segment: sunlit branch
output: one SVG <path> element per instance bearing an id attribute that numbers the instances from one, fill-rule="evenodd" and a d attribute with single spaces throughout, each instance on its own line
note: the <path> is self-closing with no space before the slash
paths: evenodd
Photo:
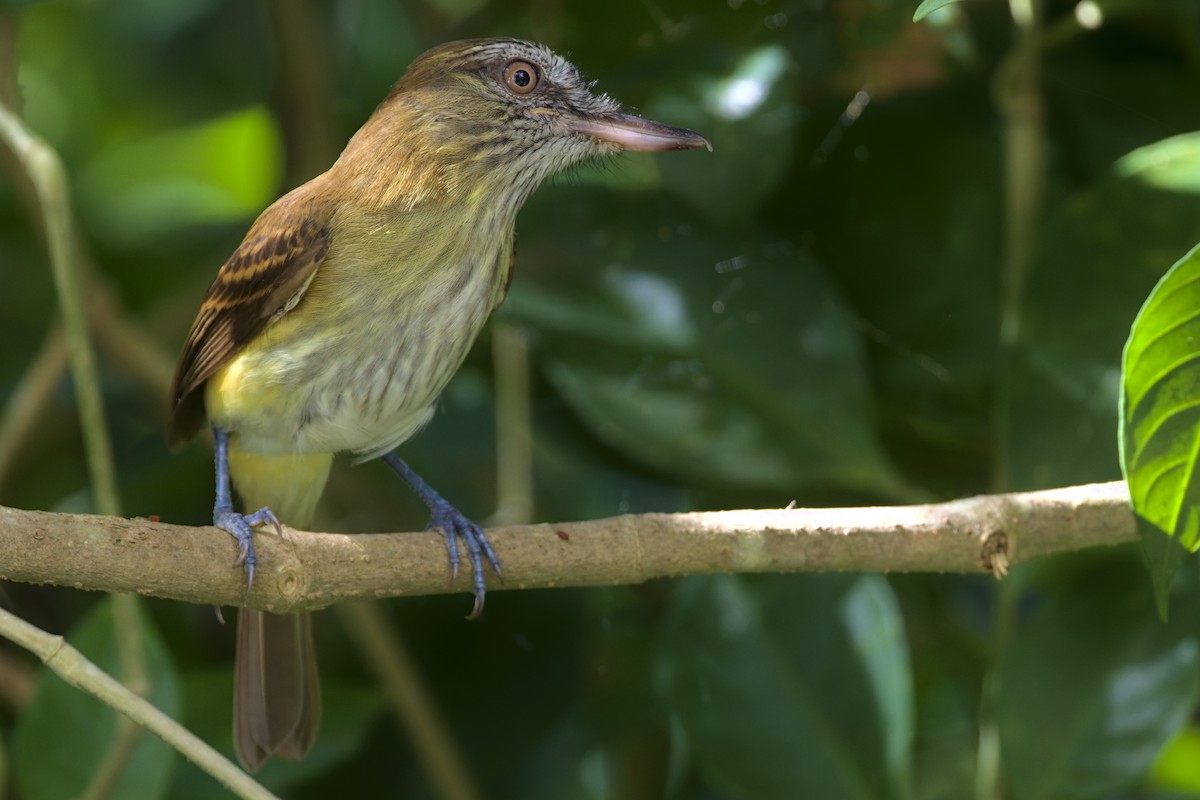
<path id="1" fill-rule="evenodd" d="M 505 567 L 503 585 L 488 576 L 492 590 L 635 584 L 654 578 L 694 574 L 822 571 L 991 573 L 1001 577 L 1008 565 L 1046 554 L 1133 541 L 1137 534 L 1123 481 L 1034 492 L 984 496 L 938 504 L 892 507 L 756 510 L 630 515 L 590 521 L 495 528 L 488 533 Z M 0 561 L 5 579 L 116 592 L 132 592 L 195 603 L 248 606 L 280 611 L 322 608 L 343 600 L 470 591 L 469 574 L 449 582 L 444 545 L 438 532 L 403 534 L 327 534 L 287 530 L 286 539 L 264 531 L 256 538 L 259 561 L 253 588 L 247 593 L 241 568 L 234 564 L 237 546 L 231 536 L 213 527 L 187 527 L 144 520 L 17 510 L 0 507 Z"/>

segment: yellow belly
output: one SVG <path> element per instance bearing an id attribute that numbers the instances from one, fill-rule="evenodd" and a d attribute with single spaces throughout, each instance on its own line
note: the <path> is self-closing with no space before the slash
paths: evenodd
<path id="1" fill-rule="evenodd" d="M 241 450 L 265 454 L 353 452 L 368 458 L 396 448 L 430 419 L 436 399 L 462 362 L 484 323 L 503 297 L 512 260 L 511 219 L 498 229 L 492 225 L 465 231 L 426 212 L 423 227 L 414 227 L 417 217 L 388 215 L 353 220 L 358 230 L 336 239 L 298 305 L 272 322 L 208 380 L 206 410 L 213 424 L 236 436 Z M 456 219 L 453 207 L 438 212 Z"/>
<path id="2" fill-rule="evenodd" d="M 477 286 L 467 281 L 450 302 L 431 302 L 424 298 L 393 303 L 367 300 L 348 310 L 347 304 L 329 296 L 306 297 L 297 308 L 267 328 L 209 379 L 206 389 L 207 413 L 213 424 L 237 436 L 243 450 L 267 454 L 353 452 L 369 458 L 395 448 L 422 427 L 432 415 L 436 399 L 460 365 L 495 303 L 489 282 L 479 281 Z"/>
<path id="3" fill-rule="evenodd" d="M 365 338 L 323 329 L 295 337 L 269 335 L 237 355 L 210 379 L 205 394 L 211 423 L 237 436 L 241 450 L 266 454 L 351 452 L 374 455 L 393 449 L 413 434 L 430 418 L 436 398 L 465 355 L 465 348 L 448 352 L 415 347 L 402 336 L 389 336 L 387 331 Z"/>

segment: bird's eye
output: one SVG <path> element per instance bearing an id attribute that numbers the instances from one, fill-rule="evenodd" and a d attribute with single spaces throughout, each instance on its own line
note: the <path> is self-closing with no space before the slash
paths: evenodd
<path id="1" fill-rule="evenodd" d="M 531 93 L 537 87 L 539 80 L 539 74 L 537 68 L 529 62 L 521 60 L 517 60 L 510 63 L 505 67 L 503 75 L 506 86 L 515 93 L 523 95 Z"/>

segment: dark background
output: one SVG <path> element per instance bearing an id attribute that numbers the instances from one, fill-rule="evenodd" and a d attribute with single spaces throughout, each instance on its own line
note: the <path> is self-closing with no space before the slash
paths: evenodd
<path id="1" fill-rule="evenodd" d="M 1200 237 L 1200 4 L 1190 0 L 1043 2 L 1039 39 L 1023 41 L 1004 2 L 960 2 L 916 24 L 913 2 L 435 0 L 431 1 L 0 3 L 4 31 L 18 33 L 17 78 L 26 121 L 64 157 L 83 242 L 96 276 L 88 301 L 135 325 L 142 350 L 121 351 L 97 333 L 124 513 L 198 525 L 211 520 L 211 454 L 202 444 L 171 455 L 164 444 L 165 377 L 205 288 L 262 207 L 324 168 L 416 54 L 447 39 L 504 34 L 543 41 L 572 60 L 605 91 L 647 116 L 706 133 L 715 151 L 631 157 L 557 178 L 534 195 L 520 216 L 517 277 L 498 318 L 528 342 L 534 459 L 532 521 L 567 522 L 633 512 L 801 505 L 891 504 L 1117 479 L 1116 410 L 1121 346 L 1145 294 Z M 1192 571 L 1180 578 L 1169 624 L 1159 622 L 1136 548 L 1084 552 L 1024 565 L 1001 583 L 981 576 L 818 575 L 690 578 L 608 589 L 492 593 L 483 619 L 467 624 L 468 594 L 384 603 L 482 796 L 530 798 L 1156 798 L 1200 795 L 1200 728 L 1191 722 L 1200 688 L 1200 597 Z M 273 763 L 260 777 L 287 797 L 435 797 L 422 764 L 332 611 L 316 617 L 327 713 L 317 748 L 303 764 Z M 411 464 L 469 515 L 487 523 L 497 504 L 496 371 L 489 328 L 444 396 L 435 421 L 401 450 Z M 22 798 L 61 797 L 83 785 L 112 731 L 94 703 L 45 678 L 33 700 L 10 689 L 0 708 L 11 785 Z M 156 701 L 228 752 L 232 633 L 208 608 L 144 602 Z M 0 399 L 20 385 L 57 316 L 44 248 L 6 159 L 0 206 Z M 0 503 L 24 508 L 93 511 L 70 381 L 63 380 L 18 448 L 0 451 Z M 337 466 L 316 528 L 364 532 L 420 529 L 425 510 L 385 468 Z M 96 594 L 8 585 L 6 606 L 105 659 L 108 604 Z M 143 745 L 119 797 L 222 797 L 218 785 L 163 747 Z M 12 648 L 0 652 L 11 674 L 32 678 L 33 663 Z"/>

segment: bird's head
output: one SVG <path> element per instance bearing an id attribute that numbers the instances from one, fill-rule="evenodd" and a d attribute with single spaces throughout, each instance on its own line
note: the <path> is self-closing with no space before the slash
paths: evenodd
<path id="1" fill-rule="evenodd" d="M 517 206 L 548 176 L 580 162 L 624 151 L 659 151 L 711 147 L 702 135 L 628 114 L 609 96 L 595 93 L 576 67 L 542 45 L 513 39 L 478 39 L 445 43 L 422 54 L 410 66 L 357 138 L 367 133 L 374 146 L 393 150 L 404 194 L 414 189 L 413 180 L 436 183 L 450 194 L 463 189 L 495 197 L 498 190 Z"/>

